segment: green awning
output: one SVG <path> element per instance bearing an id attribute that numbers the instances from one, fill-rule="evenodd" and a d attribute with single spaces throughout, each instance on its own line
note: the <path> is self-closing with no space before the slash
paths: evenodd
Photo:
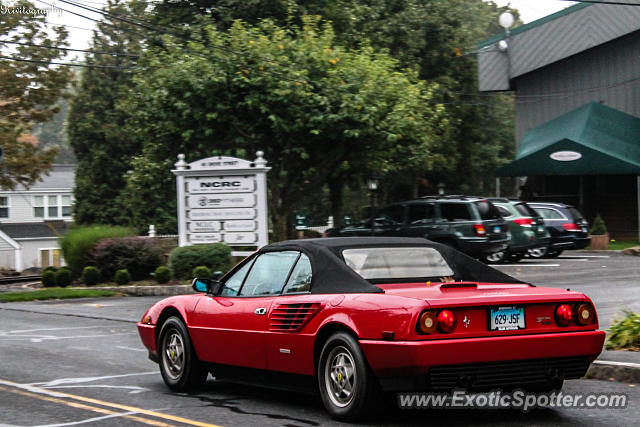
<path id="1" fill-rule="evenodd" d="M 496 171 L 496 176 L 539 176 L 562 175 L 594 175 L 627 174 L 640 175 L 640 118 L 622 112 L 598 103 L 593 102 L 549 121 L 527 132 L 523 140 L 515 160 L 503 166 Z"/>

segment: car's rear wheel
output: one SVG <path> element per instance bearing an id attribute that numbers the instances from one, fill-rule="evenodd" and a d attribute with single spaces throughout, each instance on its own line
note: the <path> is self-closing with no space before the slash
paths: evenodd
<path id="1" fill-rule="evenodd" d="M 548 251 L 545 257 L 548 258 L 556 258 L 564 251 L 562 250 L 556 250 L 554 251 Z"/>
<path id="2" fill-rule="evenodd" d="M 324 345 L 318 362 L 318 380 L 321 397 L 325 407 L 332 417 L 342 420 L 354 420 L 369 414 L 379 398 L 379 386 L 373 374 L 368 366 L 364 356 L 356 340 L 350 335 L 342 331 L 331 336 Z"/>
<path id="3" fill-rule="evenodd" d="M 507 255 L 506 251 L 497 251 L 499 252 L 490 253 L 492 254 L 483 255 L 481 259 L 483 262 L 492 264 L 501 263 L 505 261 L 507 257 Z"/>
<path id="4" fill-rule="evenodd" d="M 548 251 L 547 247 L 539 247 L 537 248 L 533 248 L 528 250 L 528 255 L 530 258 L 539 259 L 545 257 Z"/>
<path id="5" fill-rule="evenodd" d="M 201 362 L 197 359 L 189 334 L 182 320 L 176 317 L 169 317 L 162 326 L 159 337 L 160 369 L 165 384 L 173 390 L 183 392 L 195 390 L 203 385 L 207 378 L 208 372 Z"/>

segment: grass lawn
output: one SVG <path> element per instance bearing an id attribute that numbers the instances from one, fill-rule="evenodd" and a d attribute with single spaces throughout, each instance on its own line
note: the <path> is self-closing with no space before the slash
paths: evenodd
<path id="1" fill-rule="evenodd" d="M 612 241 L 610 241 L 609 244 L 609 250 L 623 250 L 627 248 L 636 246 L 640 245 L 639 241 L 619 240 Z"/>
<path id="2" fill-rule="evenodd" d="M 107 297 L 116 295 L 116 292 L 99 290 L 79 289 L 57 288 L 49 288 L 45 289 L 41 289 L 29 292 L 12 292 L 0 294 L 0 301 L 9 302 L 17 302 L 38 300 L 57 299 L 82 298 L 93 297 Z"/>

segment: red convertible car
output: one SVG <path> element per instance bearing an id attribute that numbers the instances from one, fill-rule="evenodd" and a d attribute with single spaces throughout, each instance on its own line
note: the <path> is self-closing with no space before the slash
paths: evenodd
<path id="1" fill-rule="evenodd" d="M 540 391 L 559 390 L 565 379 L 580 378 L 601 351 L 605 333 L 598 330 L 597 314 L 590 299 L 580 292 L 534 286 L 515 279 L 446 246 L 422 239 L 406 238 L 367 237 L 314 239 L 281 242 L 266 246 L 237 265 L 220 280 L 194 279 L 193 288 L 201 293 L 167 298 L 153 305 L 138 324 L 139 333 L 151 359 L 159 363 L 161 375 L 171 389 L 184 392 L 202 385 L 210 371 L 215 378 L 255 382 L 275 381 L 282 387 L 313 383 L 330 415 L 340 419 L 354 419 L 368 412 L 381 391 L 448 390 L 459 388 L 474 390 L 523 388 Z"/>

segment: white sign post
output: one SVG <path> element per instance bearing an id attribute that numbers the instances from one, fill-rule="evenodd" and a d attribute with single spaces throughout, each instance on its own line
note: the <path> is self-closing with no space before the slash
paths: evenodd
<path id="1" fill-rule="evenodd" d="M 178 224 L 179 246 L 222 242 L 232 247 L 253 247 L 257 249 L 268 244 L 266 174 L 271 168 L 267 166 L 263 151 L 258 151 L 256 160 L 252 161 L 231 157 L 219 156 L 206 158 L 190 163 L 185 162 L 185 154 L 179 154 L 173 172 L 177 178 Z M 252 251 L 233 251 L 233 256 L 248 256 Z"/>

